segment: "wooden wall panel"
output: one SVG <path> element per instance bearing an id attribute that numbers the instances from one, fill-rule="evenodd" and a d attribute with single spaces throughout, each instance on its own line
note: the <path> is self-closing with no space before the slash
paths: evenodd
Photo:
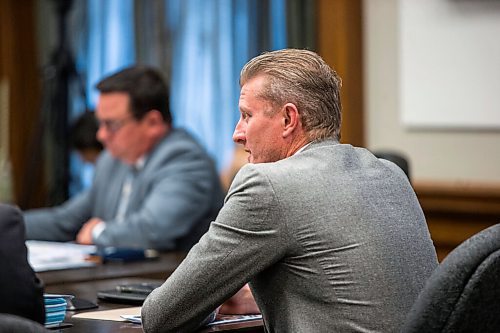
<path id="1" fill-rule="evenodd" d="M 341 95 L 343 108 L 342 121 L 341 141 L 358 146 L 364 146 L 363 88 L 363 73 L 362 58 L 363 54 L 362 45 L 362 0 L 317 0 L 317 51 L 337 72 L 343 80 Z"/>
<path id="2" fill-rule="evenodd" d="M 35 4 L 34 0 L 1 0 L 0 5 L 0 76 L 8 82 L 9 87 L 8 106 L 10 131 L 9 136 L 9 149 L 13 178 L 13 192 L 14 202 L 23 207 L 37 205 L 36 201 L 41 202 L 43 196 L 41 184 L 30 182 L 28 176 L 34 173 L 42 173 L 41 164 L 37 167 L 27 165 L 31 143 L 38 117 L 40 90 L 39 75 L 37 66 L 36 37 L 34 12 Z M 26 202 L 22 200 L 23 195 L 29 191 L 34 202 Z M 40 180 L 41 176 L 35 178 Z"/>
<path id="3" fill-rule="evenodd" d="M 500 222 L 500 184 L 468 183 L 424 182 L 415 182 L 414 187 L 425 214 L 431 235 L 437 250 L 440 261 L 455 247 L 476 233 L 492 225 Z"/>

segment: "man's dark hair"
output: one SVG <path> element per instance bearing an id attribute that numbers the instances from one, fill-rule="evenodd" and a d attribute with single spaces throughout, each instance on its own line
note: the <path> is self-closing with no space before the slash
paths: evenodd
<path id="1" fill-rule="evenodd" d="M 94 149 L 98 151 L 103 150 L 103 145 L 97 140 L 96 135 L 99 128 L 99 125 L 95 117 L 94 112 L 90 111 L 86 111 L 79 116 L 71 126 L 71 134 L 70 136 L 72 147 L 77 150 L 81 151 L 89 149 Z"/>
<path id="2" fill-rule="evenodd" d="M 169 107 L 169 97 L 168 88 L 162 76 L 158 71 L 151 67 L 138 65 L 126 68 L 101 80 L 95 87 L 102 93 L 123 92 L 128 94 L 130 98 L 131 114 L 138 120 L 142 119 L 145 114 L 152 110 L 158 110 L 162 115 L 165 122 L 169 124 L 172 122 L 172 118 Z"/>

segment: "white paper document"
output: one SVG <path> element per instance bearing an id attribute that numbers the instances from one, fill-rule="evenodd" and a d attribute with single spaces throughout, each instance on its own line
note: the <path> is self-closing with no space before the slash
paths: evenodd
<path id="1" fill-rule="evenodd" d="M 128 307 L 126 308 L 122 308 L 110 310 L 87 312 L 79 313 L 72 316 L 72 318 L 118 321 L 126 321 L 137 324 L 142 324 L 141 315 L 141 307 Z M 257 320 L 262 320 L 262 315 L 258 314 L 253 315 L 223 315 L 219 318 L 207 324 L 206 326 L 212 326 Z"/>
<path id="2" fill-rule="evenodd" d="M 76 314 L 72 316 L 72 318 L 89 319 L 99 320 L 122 321 L 128 320 L 124 317 L 132 316 L 131 317 L 140 317 L 141 311 L 141 307 L 129 307 L 127 308 L 121 308 L 117 309 L 100 311 L 86 312 Z"/>
<path id="3" fill-rule="evenodd" d="M 28 260 L 35 272 L 41 272 L 55 270 L 94 266 L 96 264 L 87 260 L 88 256 L 96 251 L 96 246 L 92 245 L 82 245 L 73 243 L 55 242 L 29 240 L 25 242 L 28 249 Z"/>
<path id="4" fill-rule="evenodd" d="M 206 324 L 206 326 L 214 326 L 226 324 L 244 322 L 256 320 L 262 320 L 262 314 L 252 314 L 250 315 L 224 315 L 220 317 L 220 318 Z M 128 310 L 127 314 L 120 314 L 121 318 L 127 321 L 138 324 L 142 324 L 141 316 L 140 312 L 140 308 L 136 313 L 130 315 L 133 311 Z"/>

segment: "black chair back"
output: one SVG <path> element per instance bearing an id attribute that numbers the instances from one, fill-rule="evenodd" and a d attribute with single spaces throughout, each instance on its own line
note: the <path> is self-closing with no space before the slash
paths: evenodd
<path id="1" fill-rule="evenodd" d="M 432 274 L 408 315 L 402 332 L 406 333 L 429 332 L 477 333 L 500 332 L 500 224 L 496 224 L 476 234 L 461 244 L 451 252 L 445 258 Z"/>
<path id="2" fill-rule="evenodd" d="M 28 333 L 48 333 L 52 332 L 39 323 L 26 318 L 11 314 L 0 313 L 0 333 L 13 333 L 17 332 Z"/>
<path id="3" fill-rule="evenodd" d="M 410 172 L 410 164 L 407 158 L 402 154 L 398 152 L 392 151 L 374 151 L 373 154 L 378 158 L 384 159 L 392 162 L 401 168 L 408 178 L 408 179 L 411 183 Z"/>

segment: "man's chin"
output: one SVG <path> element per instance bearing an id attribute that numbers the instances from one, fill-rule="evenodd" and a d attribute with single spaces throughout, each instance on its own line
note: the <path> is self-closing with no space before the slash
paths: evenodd
<path id="1" fill-rule="evenodd" d="M 129 159 L 126 158 L 126 156 L 124 156 L 121 154 L 111 151 L 109 151 L 110 155 L 114 158 L 121 161 L 126 164 L 133 164 L 133 162 L 130 162 Z"/>
<path id="2" fill-rule="evenodd" d="M 119 154 L 118 154 L 115 152 L 109 149 L 107 149 L 107 150 L 112 157 L 116 159 L 120 159 Z"/>

